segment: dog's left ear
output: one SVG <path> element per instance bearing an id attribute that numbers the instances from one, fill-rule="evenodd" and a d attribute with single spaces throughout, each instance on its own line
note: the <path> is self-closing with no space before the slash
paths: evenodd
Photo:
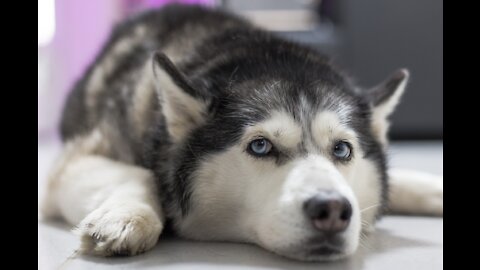
<path id="1" fill-rule="evenodd" d="M 385 146 L 387 142 L 387 134 L 389 127 L 389 123 L 388 118 L 394 110 L 403 94 L 409 78 L 409 72 L 405 69 L 400 69 L 395 72 L 386 80 L 372 89 L 368 90 L 366 94 L 373 108 L 372 111 L 372 123 L 371 123 L 374 134 Z"/>
<path id="2" fill-rule="evenodd" d="M 208 103 L 208 98 L 198 90 L 193 88 L 188 80 L 183 73 L 179 70 L 175 66 L 166 55 L 160 52 L 156 52 L 153 56 L 153 71 L 157 95 L 158 95 L 169 134 L 174 142 L 180 141 L 193 129 L 201 125 L 206 119 Z"/>

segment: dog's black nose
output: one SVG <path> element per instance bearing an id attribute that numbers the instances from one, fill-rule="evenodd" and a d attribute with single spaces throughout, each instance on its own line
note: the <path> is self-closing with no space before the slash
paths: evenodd
<path id="1" fill-rule="evenodd" d="M 352 213 L 352 207 L 348 200 L 338 192 L 333 190 L 322 190 L 315 196 L 307 200 L 304 204 L 304 210 L 306 214 L 312 221 L 315 228 L 320 231 L 327 233 L 337 233 L 345 230 L 348 226 Z"/>

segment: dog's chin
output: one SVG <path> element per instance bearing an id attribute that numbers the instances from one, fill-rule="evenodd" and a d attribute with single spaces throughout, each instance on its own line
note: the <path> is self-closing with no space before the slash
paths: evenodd
<path id="1" fill-rule="evenodd" d="M 335 237 L 325 241 L 323 237 L 315 237 L 311 239 L 295 245 L 288 245 L 288 248 L 276 249 L 269 249 L 284 257 L 296 260 L 305 261 L 334 261 L 343 259 L 353 254 L 356 249 L 356 244 L 347 242 L 343 237 Z"/>
<path id="2" fill-rule="evenodd" d="M 324 262 L 335 261 L 343 259 L 351 255 L 352 253 L 345 250 L 333 247 L 327 246 L 317 246 L 319 247 L 305 248 L 300 249 L 285 251 L 276 251 L 274 252 L 282 256 L 290 259 L 302 261 L 317 262 Z"/>

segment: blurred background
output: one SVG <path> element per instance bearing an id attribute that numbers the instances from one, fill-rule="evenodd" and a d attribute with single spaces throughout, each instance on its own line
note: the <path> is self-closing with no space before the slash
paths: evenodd
<path id="1" fill-rule="evenodd" d="M 192 0 L 175 1 L 161 0 L 69 0 L 65 1 L 38 0 L 38 137 L 39 141 L 58 138 L 57 125 L 65 97 L 75 81 L 80 77 L 107 38 L 113 25 L 127 16 L 146 9 L 156 8 L 171 2 L 203 5 L 228 10 L 246 17 L 261 26 L 287 38 L 311 45 L 327 53 L 362 86 L 369 87 L 381 81 L 397 68 L 406 67 L 411 71 L 412 77 L 403 100 L 392 118 L 391 138 L 395 140 L 441 140 L 443 131 L 443 0 L 409 0 L 395 1 L 373 0 L 365 1 L 343 0 Z"/>

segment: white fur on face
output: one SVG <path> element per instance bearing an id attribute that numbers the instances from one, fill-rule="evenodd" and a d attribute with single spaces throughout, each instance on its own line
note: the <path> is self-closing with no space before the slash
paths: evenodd
<path id="1" fill-rule="evenodd" d="M 262 208 L 263 212 L 258 221 L 258 241 L 261 246 L 283 255 L 306 260 L 334 259 L 330 257 L 309 254 L 308 243 L 317 233 L 311 225 L 312 221 L 307 218 L 303 211 L 303 204 L 322 190 L 333 190 L 337 191 L 348 199 L 352 205 L 353 213 L 349 227 L 340 235 L 346 240 L 342 256 L 353 253 L 357 249 L 360 227 L 360 220 L 359 209 L 354 194 L 345 179 L 336 168 L 331 161 L 320 155 L 313 154 L 305 158 L 298 159 L 290 163 L 285 170 L 286 174 L 279 175 L 268 183 L 265 192 L 271 192 L 270 197 L 264 199 Z M 261 198 L 263 193 L 257 191 L 254 197 Z"/>
<path id="2" fill-rule="evenodd" d="M 336 167 L 346 180 L 353 191 L 360 207 L 362 223 L 364 224 L 364 229 L 370 230 L 373 223 L 380 204 L 381 195 L 380 176 L 377 169 L 371 161 L 363 158 L 364 154 L 360 147 L 355 133 L 352 129 L 348 128 L 336 113 L 329 111 L 323 111 L 316 116 L 312 123 L 312 133 L 314 139 L 321 149 L 327 150 L 332 149 L 334 142 L 342 140 L 347 141 L 352 145 L 353 151 L 353 158 L 348 165 L 340 165 Z"/>
<path id="3" fill-rule="evenodd" d="M 364 166 L 368 161 L 362 160 L 363 154 L 358 152 L 348 164 L 340 165 L 334 163 L 329 155 L 332 144 L 340 139 L 347 140 L 358 149 L 355 133 L 342 125 L 332 112 L 320 112 L 312 124 L 312 131 L 314 139 L 320 150 L 308 149 L 308 155 L 293 155 L 289 161 L 281 165 L 277 164 L 271 159 L 264 159 L 252 157 L 245 151 L 250 141 L 260 136 L 269 139 L 274 145 L 295 153 L 304 138 L 301 124 L 294 121 L 291 116 L 283 112 L 276 112 L 268 119 L 254 126 L 248 127 L 239 143 L 226 151 L 204 160 L 194 175 L 191 202 L 191 211 L 179 225 L 180 234 L 189 238 L 205 240 L 227 240 L 252 242 L 272 251 L 285 256 L 305 260 L 331 259 L 353 253 L 358 245 L 361 226 L 360 207 L 369 206 L 371 202 L 364 199 L 371 195 L 362 196 L 356 192 L 367 192 L 364 187 L 372 185 L 378 178 L 375 170 L 360 171 L 356 166 Z M 345 240 L 344 253 L 330 258 L 309 254 L 307 242 L 315 236 L 316 232 L 303 211 L 303 203 L 322 189 L 332 189 L 338 191 L 351 202 L 353 213 L 348 229 L 341 234 Z M 380 185 L 370 187 L 379 192 Z"/>
<path id="4" fill-rule="evenodd" d="M 346 178 L 355 195 L 358 202 L 361 216 L 363 230 L 369 232 L 373 230 L 374 223 L 378 212 L 381 207 L 381 200 L 382 196 L 381 191 L 381 182 L 380 175 L 377 168 L 374 165 L 372 161 L 362 158 L 363 153 L 357 153 L 357 157 L 355 163 L 352 167 L 350 174 Z"/>

